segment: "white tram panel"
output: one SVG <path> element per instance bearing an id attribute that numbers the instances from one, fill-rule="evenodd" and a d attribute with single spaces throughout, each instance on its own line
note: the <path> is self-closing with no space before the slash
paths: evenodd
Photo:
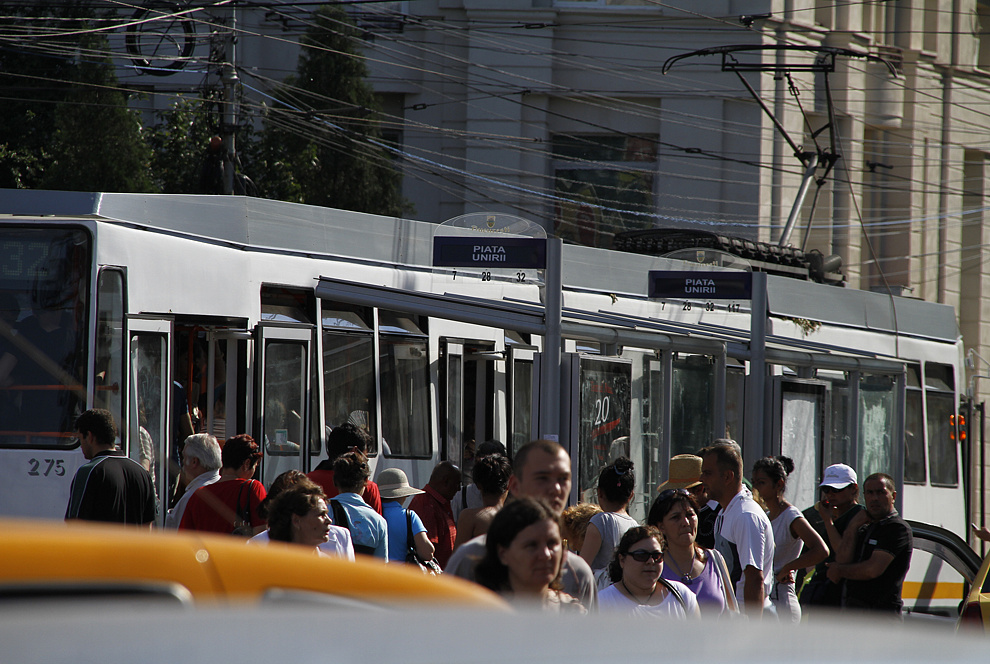
<path id="1" fill-rule="evenodd" d="M 125 266 L 128 280 L 128 313 L 239 318 L 252 330 L 261 318 L 260 288 L 268 283 L 312 290 L 321 276 L 412 293 L 436 293 L 497 304 L 515 300 L 540 306 L 541 290 L 534 285 L 473 281 L 435 283 L 430 267 L 433 224 L 237 197 L 110 195 L 18 192 L 7 201 L 41 213 L 44 209 L 89 210 L 105 219 L 82 222 L 96 229 L 96 264 Z M 632 330 L 631 342 L 615 344 L 621 359 L 633 362 L 631 400 L 642 399 L 643 388 L 666 338 L 680 344 L 694 343 L 697 352 L 723 362 L 712 365 L 724 372 L 725 355 L 742 357 L 749 342 L 750 314 L 744 305 L 739 313 L 651 301 L 645 296 L 650 269 L 678 269 L 685 265 L 679 261 L 568 245 L 564 257 L 564 317 L 600 331 L 600 341 Z M 777 312 L 778 297 L 770 296 L 771 319 L 768 332 L 779 337 L 780 344 L 816 343 L 852 358 L 872 355 L 913 363 L 937 362 L 953 367 L 955 396 L 962 379 L 961 342 L 947 333 L 938 338 L 889 334 L 886 323 L 870 329 L 869 320 L 889 318 L 882 310 L 870 311 L 872 301 L 889 306 L 887 298 L 830 287 L 770 279 L 772 294 L 790 295 L 805 318 L 827 318 L 828 307 L 814 308 L 818 297 L 863 309 L 865 324 L 822 321 L 822 328 L 809 333 Z M 428 320 L 431 424 L 432 459 L 377 458 L 375 462 L 407 468 L 414 484 L 423 484 L 442 452 L 445 437 L 438 429 L 441 343 L 482 341 L 497 353 L 505 353 L 505 329 L 434 318 Z M 640 421 L 645 404 L 632 405 L 631 444 L 662 474 L 666 451 Z M 497 410 L 495 432 L 507 432 L 505 362 L 494 361 Z M 945 505 L 930 486 L 905 487 L 905 505 L 920 512 L 922 504 Z M 653 394 L 653 418 L 670 394 Z M 960 502 L 962 490 L 947 487 L 942 492 Z M 826 357 L 832 350 L 806 350 L 808 356 Z M 579 336 L 571 335 L 566 349 L 577 350 Z M 780 375 L 786 367 L 770 362 L 771 372 Z M 54 203 L 40 202 L 42 195 L 59 197 Z M 538 348 L 542 341 L 535 337 L 529 342 Z M 3 450 L 7 461 L 14 450 Z M 644 484 L 655 486 L 652 476 Z"/>

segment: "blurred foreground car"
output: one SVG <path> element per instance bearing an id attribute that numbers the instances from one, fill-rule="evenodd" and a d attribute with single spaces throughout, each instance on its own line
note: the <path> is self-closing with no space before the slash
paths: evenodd
<path id="1" fill-rule="evenodd" d="M 980 564 L 980 558 L 967 543 L 956 535 L 940 527 L 911 520 L 906 521 L 912 529 L 914 545 L 910 567 L 902 589 L 903 611 L 906 620 L 938 622 L 950 627 L 956 623 L 960 616 L 964 601 L 974 583 Z"/>
<path id="2" fill-rule="evenodd" d="M 418 569 L 366 559 L 353 562 L 317 556 L 291 545 L 273 543 L 266 546 L 248 546 L 244 539 L 227 536 L 139 530 L 131 527 L 79 523 L 0 521 L 0 606 L 16 600 L 29 601 L 99 598 L 104 605 L 110 600 L 145 600 L 163 603 L 206 605 L 252 603 L 304 603 L 343 607 L 386 608 L 414 605 L 437 605 L 484 609 L 503 609 L 507 606 L 499 597 L 480 587 L 454 578 L 424 576 Z"/>
<path id="3" fill-rule="evenodd" d="M 958 622 L 960 629 L 990 633 L 990 573 L 990 554 L 982 562 L 982 564 L 970 589 Z"/>
<path id="4" fill-rule="evenodd" d="M 87 611 L 72 606 L 45 611 L 0 611 L 0 660 L 5 664 L 216 664 L 223 661 L 239 664 L 364 664 L 370 661 L 410 664 L 579 664 L 729 662 L 736 664 L 770 664 L 794 661 L 797 652 L 803 664 L 932 664 L 986 663 L 986 639 L 926 625 L 904 625 L 858 616 L 844 620 L 819 619 L 815 624 L 785 626 L 772 621 L 669 621 L 610 615 L 562 616 L 543 614 L 465 611 L 438 609 L 374 613 L 276 607 L 174 610 Z"/>

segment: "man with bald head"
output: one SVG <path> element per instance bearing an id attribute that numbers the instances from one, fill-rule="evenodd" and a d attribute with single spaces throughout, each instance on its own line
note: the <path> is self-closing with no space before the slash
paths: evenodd
<path id="1" fill-rule="evenodd" d="M 571 462 L 567 451 L 556 442 L 548 440 L 535 440 L 521 447 L 515 454 L 513 461 L 513 472 L 508 481 L 509 500 L 521 497 L 541 499 L 559 516 L 566 506 L 571 488 Z M 589 565 L 578 555 L 565 551 L 562 566 L 563 590 L 580 601 L 590 611 L 598 604 L 594 576 Z M 475 566 L 485 553 L 486 535 L 481 535 L 461 545 L 450 559 L 446 572 L 475 582 Z"/>
<path id="2" fill-rule="evenodd" d="M 409 508 L 419 516 L 427 530 L 427 535 L 435 549 L 434 556 L 441 568 L 445 568 L 452 553 L 456 534 L 456 526 L 450 501 L 460 489 L 461 471 L 456 465 L 449 461 L 441 461 L 434 469 L 428 483 L 424 488 L 424 493 L 414 496 L 409 504 Z"/>

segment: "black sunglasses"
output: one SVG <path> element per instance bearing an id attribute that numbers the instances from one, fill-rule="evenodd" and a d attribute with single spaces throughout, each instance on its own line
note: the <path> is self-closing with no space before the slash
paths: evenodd
<path id="1" fill-rule="evenodd" d="M 678 489 L 668 489 L 664 491 L 659 494 L 657 500 L 661 501 L 665 501 L 671 498 L 676 495 L 690 496 L 690 494 L 687 489 L 680 488 Z"/>
<path id="2" fill-rule="evenodd" d="M 643 550 L 637 550 L 626 553 L 626 555 L 631 556 L 636 562 L 645 563 L 650 560 L 657 562 L 661 560 L 664 552 L 656 550 L 651 551 Z"/>

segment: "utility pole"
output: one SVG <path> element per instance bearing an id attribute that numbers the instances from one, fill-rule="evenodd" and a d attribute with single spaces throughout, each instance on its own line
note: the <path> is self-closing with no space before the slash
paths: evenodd
<path id="1" fill-rule="evenodd" d="M 238 81 L 235 65 L 236 59 L 236 5 L 231 3 L 229 20 L 224 37 L 223 59 L 220 76 L 223 89 L 223 107 L 221 127 L 221 135 L 224 152 L 223 163 L 223 195 L 230 195 L 234 194 L 234 181 L 236 156 L 235 143 L 235 134 L 238 118 L 238 113 L 236 96 Z"/>

